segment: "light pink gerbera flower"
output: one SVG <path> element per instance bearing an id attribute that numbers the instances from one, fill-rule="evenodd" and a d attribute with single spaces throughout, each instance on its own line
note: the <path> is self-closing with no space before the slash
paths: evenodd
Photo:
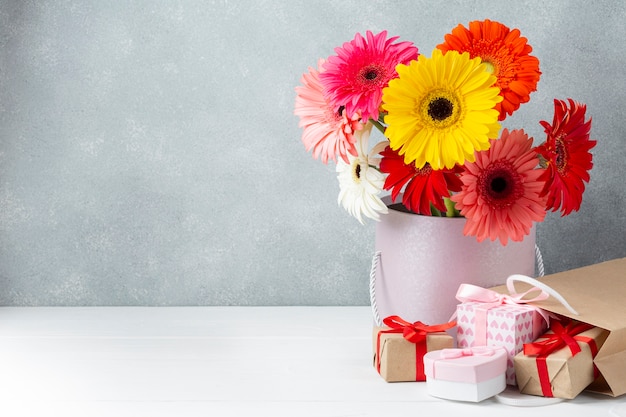
<path id="1" fill-rule="evenodd" d="M 520 241 L 529 234 L 533 223 L 542 221 L 546 215 L 545 206 L 545 197 L 540 196 L 545 184 L 540 178 L 545 169 L 538 168 L 539 162 L 536 149 L 532 147 L 532 139 L 522 130 L 509 131 L 504 129 L 499 140 L 492 139 L 489 151 L 476 152 L 476 162 L 465 164 L 465 171 L 460 175 L 463 186 L 461 192 L 451 197 L 460 213 L 467 218 L 463 234 L 475 236 L 479 242 L 489 238 L 493 241 L 498 239 L 505 246 L 509 240 Z"/>
<path id="2" fill-rule="evenodd" d="M 339 109 L 337 112 L 324 96 L 319 76 L 324 60 L 319 60 L 318 65 L 319 70 L 310 67 L 308 72 L 301 77 L 301 86 L 296 87 L 296 97 L 294 114 L 300 117 L 299 127 L 303 128 L 302 140 L 308 153 L 311 149 L 315 159 L 320 158 L 324 164 L 330 159 L 336 162 L 339 155 L 346 163 L 349 163 L 348 155 L 358 156 L 355 145 L 356 141 L 354 134 L 356 130 L 361 130 L 364 126 L 359 122 L 360 116 L 357 112 L 348 119 L 345 109 Z"/>
<path id="3" fill-rule="evenodd" d="M 382 96 L 382 89 L 387 86 L 389 80 L 397 77 L 396 66 L 401 63 L 406 65 L 412 60 L 417 59 L 418 49 L 410 42 L 402 42 L 394 43 L 399 37 L 392 37 L 386 40 L 387 30 L 375 35 L 367 30 L 366 35 L 367 39 L 357 33 L 354 39 L 335 49 L 336 55 L 330 57 L 324 65 L 325 71 L 319 76 L 324 88 L 324 93 L 330 100 L 335 110 L 345 106 L 348 118 L 359 112 L 365 122 L 370 118 L 378 120 Z"/>

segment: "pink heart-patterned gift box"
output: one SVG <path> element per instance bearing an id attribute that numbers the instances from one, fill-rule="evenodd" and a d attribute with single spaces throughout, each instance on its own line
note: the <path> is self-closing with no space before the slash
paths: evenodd
<path id="1" fill-rule="evenodd" d="M 501 346 L 507 351 L 507 360 L 506 383 L 510 385 L 516 385 L 515 373 L 513 360 L 514 356 L 523 350 L 523 344 L 532 342 L 547 330 L 547 323 L 535 307 L 519 304 L 503 304 L 495 306 L 483 307 L 488 304 L 477 302 L 465 302 L 457 305 L 457 347 L 464 348 L 478 346 Z"/>

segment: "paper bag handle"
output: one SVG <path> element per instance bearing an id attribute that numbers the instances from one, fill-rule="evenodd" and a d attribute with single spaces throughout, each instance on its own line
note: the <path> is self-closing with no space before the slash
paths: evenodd
<path id="1" fill-rule="evenodd" d="M 517 294 L 514 284 L 515 281 L 523 282 L 528 284 L 541 290 L 547 293 L 553 297 L 558 301 L 568 310 L 575 315 L 579 315 L 579 313 L 574 309 L 571 306 L 565 299 L 565 298 L 556 291 L 547 285 L 533 278 L 523 275 L 519 274 L 515 274 L 508 277 L 506 282 L 507 288 L 510 294 Z"/>

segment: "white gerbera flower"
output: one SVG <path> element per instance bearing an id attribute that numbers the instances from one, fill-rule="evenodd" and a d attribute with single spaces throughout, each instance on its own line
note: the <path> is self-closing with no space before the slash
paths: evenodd
<path id="1" fill-rule="evenodd" d="M 348 154 L 349 164 L 338 158 L 336 169 L 340 186 L 340 191 L 337 202 L 363 225 L 363 216 L 378 221 L 380 220 L 379 213 L 387 214 L 388 208 L 382 201 L 380 197 L 386 176 L 377 169 L 381 159 L 376 155 L 386 147 L 387 142 L 381 142 L 375 146 L 369 154 L 367 150 L 372 124 L 368 123 L 362 130 L 355 132 L 356 144 L 358 155 L 354 156 Z"/>

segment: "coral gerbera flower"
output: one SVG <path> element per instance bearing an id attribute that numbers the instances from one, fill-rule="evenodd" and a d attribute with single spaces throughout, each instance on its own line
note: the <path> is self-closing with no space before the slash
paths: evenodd
<path id="1" fill-rule="evenodd" d="M 583 193 L 585 189 L 585 182 L 589 183 L 590 177 L 588 171 L 593 167 L 591 150 L 596 144 L 596 140 L 590 140 L 591 118 L 585 121 L 586 106 L 568 98 L 569 105 L 563 100 L 554 100 L 555 111 L 552 125 L 545 121 L 540 122 L 544 128 L 547 135 L 547 141 L 537 148 L 541 155 L 546 160 L 547 168 L 544 177 L 546 181 L 543 194 L 548 196 L 547 209 L 554 211 L 561 209 L 562 216 L 568 215 L 573 211 L 578 211 L 581 205 Z"/>
<path id="2" fill-rule="evenodd" d="M 368 30 L 366 34 L 367 40 L 358 32 L 352 41 L 344 43 L 343 46 L 335 49 L 336 55 L 329 57 L 324 66 L 325 70 L 320 77 L 321 81 L 324 86 L 324 92 L 336 109 L 345 106 L 348 117 L 352 117 L 355 113 L 360 113 L 365 122 L 370 118 L 377 120 L 379 116 L 379 107 L 381 103 L 382 89 L 387 86 L 389 80 L 397 76 L 395 68 L 398 63 L 407 63 L 417 58 L 418 50 L 411 42 L 402 42 L 394 43 L 399 37 L 392 37 L 386 40 L 387 30 L 375 35 Z"/>
<path id="3" fill-rule="evenodd" d="M 381 160 L 376 156 L 387 142 L 382 142 L 376 145 L 368 155 L 368 142 L 372 126 L 369 122 L 363 130 L 356 133 L 358 156 L 349 155 L 349 163 L 339 160 L 336 167 L 340 188 L 338 203 L 363 225 L 363 216 L 379 221 L 379 212 L 384 214 L 388 212 L 387 206 L 382 201 L 380 196 L 384 182 L 384 176 L 377 168 Z"/>
<path id="4" fill-rule="evenodd" d="M 538 168 L 539 162 L 536 151 L 532 146 L 532 139 L 522 130 L 509 131 L 504 128 L 500 140 L 492 140 L 491 148 L 487 151 L 477 153 L 476 162 L 465 164 L 465 172 L 460 176 L 464 186 L 461 192 L 452 196 L 451 200 L 456 203 L 456 207 L 467 220 L 464 229 L 464 234 L 476 236 L 478 241 L 488 238 L 493 241 L 497 239 L 505 246 L 509 240 L 520 241 L 529 234 L 533 223 L 542 221 L 546 215 L 545 206 L 545 197 L 540 196 L 545 183 L 540 179 L 545 169 Z"/>
<path id="5" fill-rule="evenodd" d="M 356 156 L 357 152 L 355 145 L 356 140 L 354 136 L 355 131 L 362 129 L 362 125 L 359 121 L 360 115 L 356 114 L 348 118 L 344 109 L 336 111 L 324 96 L 322 86 L 319 79 L 319 71 L 321 71 L 324 60 L 319 60 L 318 65 L 319 70 L 310 67 L 309 72 L 301 77 L 301 86 L 296 87 L 296 97 L 294 114 L 300 117 L 299 127 L 303 128 L 302 140 L 308 153 L 312 149 L 314 158 L 321 158 L 323 163 L 327 163 L 329 158 L 336 161 L 337 154 L 348 163 L 348 154 Z"/>
<path id="6" fill-rule="evenodd" d="M 391 191 L 391 197 L 394 202 L 403 189 L 402 202 L 406 208 L 419 214 L 432 215 L 431 205 L 442 213 L 447 211 L 444 201 L 444 197 L 450 197 L 451 191 L 456 192 L 461 190 L 462 183 L 458 177 L 462 169 L 458 166 L 451 170 L 433 170 L 428 163 L 423 168 L 418 168 L 413 164 L 405 164 L 402 156 L 388 146 L 381 153 L 380 171 L 388 174 L 383 188 Z"/>
<path id="7" fill-rule="evenodd" d="M 470 59 L 469 54 L 451 51 L 444 56 L 440 50 L 434 50 L 431 59 L 420 55 L 417 61 L 413 61 L 408 65 L 398 65 L 397 69 L 399 77 L 390 81 L 388 87 L 383 90 L 383 107 L 388 113 L 385 117 L 387 128 L 385 134 L 389 138 L 391 148 L 403 155 L 406 164 L 414 163 L 418 168 L 424 167 L 427 162 L 435 170 L 446 168 L 451 169 L 457 164 L 463 164 L 466 160 L 474 161 L 474 152 L 488 149 L 490 145 L 489 139 L 497 137 L 500 126 L 497 121 L 498 113 L 493 107 L 502 99 L 499 95 L 499 89 L 493 86 L 496 78 L 486 71 L 486 65 L 481 63 L 480 59 Z"/>
<path id="8" fill-rule="evenodd" d="M 459 24 L 450 34 L 444 35 L 445 42 L 436 46 L 445 53 L 451 50 L 462 52 L 468 52 L 472 58 L 479 57 L 487 64 L 489 69 L 497 78 L 496 86 L 500 88 L 504 100 L 495 107 L 500 112 L 499 119 L 501 121 L 518 109 L 521 103 L 529 102 L 531 92 L 535 91 L 541 74 L 539 70 L 539 60 L 534 56 L 530 55 L 532 48 L 525 37 L 521 37 L 518 29 L 511 30 L 504 25 L 487 19 L 483 21 L 473 21 L 469 23 L 469 29 Z"/>

